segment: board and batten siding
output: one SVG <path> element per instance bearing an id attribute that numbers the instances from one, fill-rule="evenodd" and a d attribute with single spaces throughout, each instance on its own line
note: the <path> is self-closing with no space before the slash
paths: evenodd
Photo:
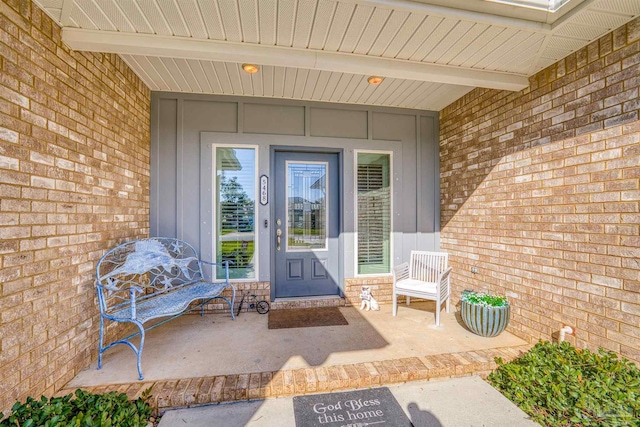
<path id="1" fill-rule="evenodd" d="M 156 92 L 152 94 L 151 141 L 151 193 L 150 232 L 152 236 L 180 237 L 195 245 L 203 259 L 213 259 L 210 213 L 213 195 L 207 193 L 213 178 L 207 162 L 211 162 L 212 147 L 216 144 L 250 145 L 257 147 L 258 175 L 272 176 L 272 147 L 319 147 L 342 152 L 342 202 L 340 244 L 342 254 L 341 279 L 355 277 L 354 151 L 374 150 L 391 152 L 393 165 L 393 204 L 392 221 L 393 265 L 407 261 L 411 250 L 438 250 L 440 223 L 438 133 L 438 113 L 427 111 L 242 97 L 215 96 Z M 257 203 L 256 232 L 258 247 L 258 282 L 270 282 L 271 249 L 274 232 L 271 222 L 271 205 L 273 201 L 273 179 L 269 180 L 269 204 L 265 207 Z M 264 226 L 265 218 L 269 220 L 268 228 Z"/>

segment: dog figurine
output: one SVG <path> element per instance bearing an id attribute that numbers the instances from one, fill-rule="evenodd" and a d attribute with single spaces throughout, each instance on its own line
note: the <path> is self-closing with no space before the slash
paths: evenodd
<path id="1" fill-rule="evenodd" d="M 362 300 L 360 310 L 364 310 L 366 306 L 366 311 L 373 310 L 379 310 L 380 308 L 378 303 L 371 294 L 371 286 L 363 286 L 361 289 L 360 299 Z"/>

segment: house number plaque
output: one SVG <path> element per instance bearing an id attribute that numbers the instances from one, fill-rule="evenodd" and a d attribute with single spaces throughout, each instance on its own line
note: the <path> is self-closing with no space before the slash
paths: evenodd
<path id="1" fill-rule="evenodd" d="M 260 177 L 260 204 L 263 205 L 267 205 L 268 201 L 268 178 L 265 174 Z"/>

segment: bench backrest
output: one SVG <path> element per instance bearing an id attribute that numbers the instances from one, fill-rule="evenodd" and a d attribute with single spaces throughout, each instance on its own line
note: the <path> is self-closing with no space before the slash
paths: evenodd
<path id="1" fill-rule="evenodd" d="M 448 265 L 448 253 L 444 252 L 411 251 L 410 260 L 410 265 L 409 274 L 412 279 L 428 282 L 436 282 L 439 274 L 447 269 Z"/>
<path id="2" fill-rule="evenodd" d="M 138 301 L 146 299 L 159 292 L 166 292 L 175 288 L 203 280 L 202 268 L 194 248 L 190 244 L 178 239 L 160 237 L 126 242 L 108 251 L 99 261 L 96 268 L 96 285 L 98 296 L 98 300 L 101 312 L 107 313 L 129 304 L 130 290 L 135 289 L 141 292 L 137 299 Z"/>

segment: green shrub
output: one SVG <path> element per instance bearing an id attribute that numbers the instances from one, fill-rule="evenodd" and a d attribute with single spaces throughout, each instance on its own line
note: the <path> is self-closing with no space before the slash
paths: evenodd
<path id="1" fill-rule="evenodd" d="M 81 427 L 142 427 L 146 426 L 153 410 L 148 404 L 150 389 L 144 391 L 141 398 L 134 401 L 129 401 L 126 394 L 113 392 L 102 394 L 93 394 L 77 389 L 74 394 L 48 399 L 44 396 L 39 400 L 28 397 L 26 403 L 16 402 L 12 408 L 12 414 L 0 422 L 0 427 L 64 427 L 68 426 Z M 4 418 L 4 414 L 0 413 L 0 419 Z"/>
<path id="2" fill-rule="evenodd" d="M 528 352 L 518 359 L 506 364 L 499 358 L 495 360 L 500 366 L 487 377 L 490 383 L 539 423 L 546 426 L 640 426 L 640 370 L 633 364 L 625 359 L 619 359 L 615 354 L 601 349 L 598 353 L 577 349 L 565 342 L 560 345 L 548 342 L 539 342 Z"/>

